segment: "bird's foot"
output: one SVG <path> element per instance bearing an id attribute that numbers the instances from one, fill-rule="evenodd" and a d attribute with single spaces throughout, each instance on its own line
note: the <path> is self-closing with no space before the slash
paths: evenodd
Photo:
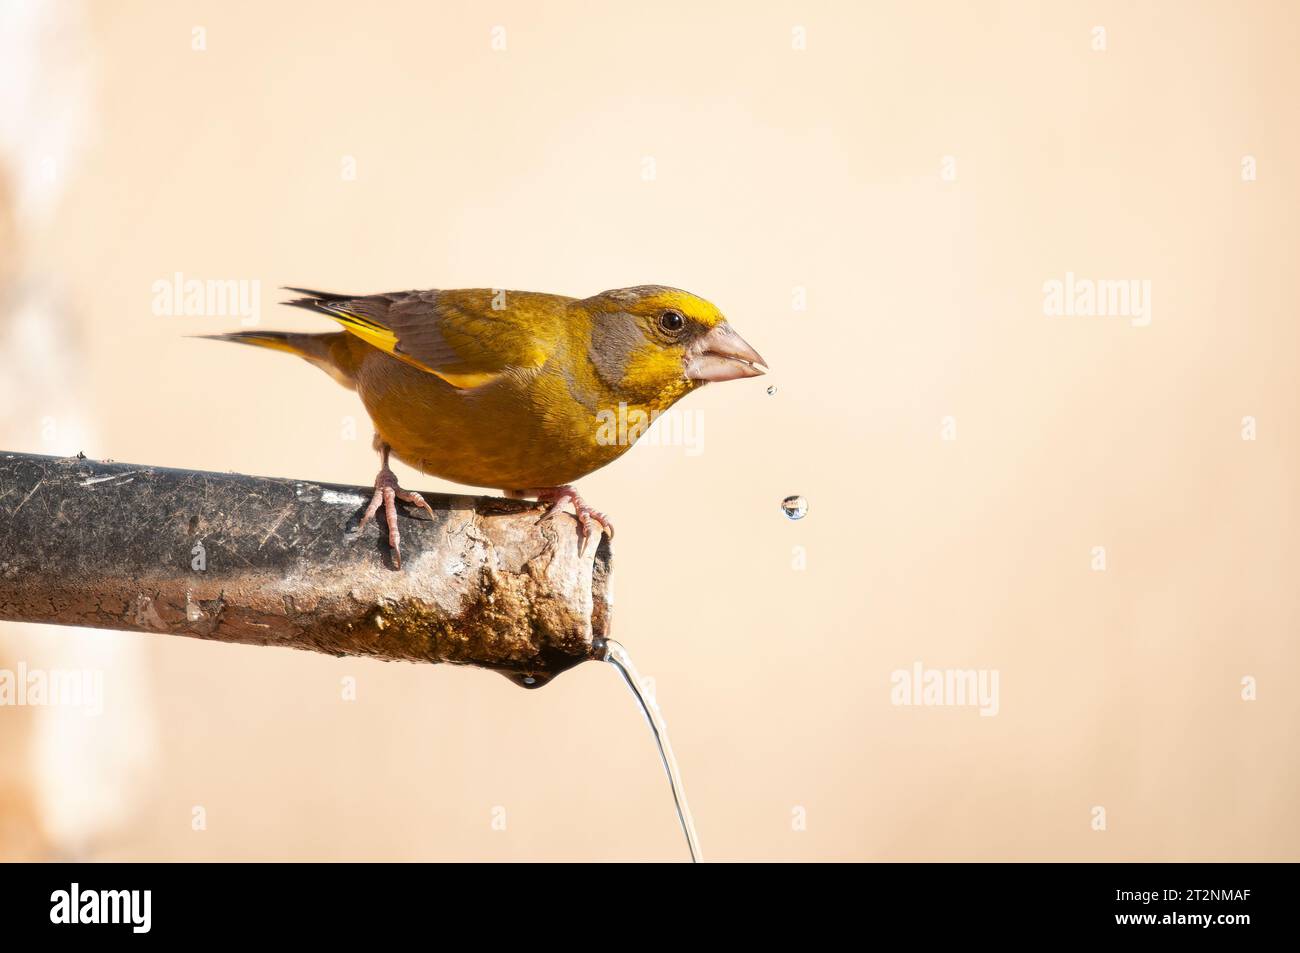
<path id="1" fill-rule="evenodd" d="M 580 543 L 580 554 L 585 555 L 593 536 L 592 528 L 594 524 L 612 540 L 614 536 L 614 526 L 606 515 L 588 505 L 571 485 L 515 491 L 512 496 L 536 496 L 538 502 L 548 507 L 538 520 L 538 524 L 549 519 L 562 510 L 566 502 L 571 503 L 579 523 Z"/>
<path id="2" fill-rule="evenodd" d="M 395 501 L 399 499 L 429 512 L 430 518 L 435 517 L 432 508 L 419 493 L 401 489 L 396 476 L 385 464 L 376 477 L 374 494 L 356 530 L 359 535 L 382 504 L 388 531 L 388 539 L 395 568 L 401 569 L 400 539 Z"/>

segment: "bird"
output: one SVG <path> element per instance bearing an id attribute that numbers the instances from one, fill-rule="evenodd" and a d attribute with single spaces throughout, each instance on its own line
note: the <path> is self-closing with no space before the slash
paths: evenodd
<path id="1" fill-rule="evenodd" d="M 383 508 L 394 568 L 402 568 L 396 499 L 433 513 L 421 494 L 402 488 L 389 465 L 391 456 L 428 475 L 471 486 L 498 489 L 514 499 L 535 498 L 544 509 L 539 522 L 572 505 L 584 555 L 596 529 L 613 538 L 613 521 L 584 500 L 572 484 L 624 454 L 650 422 L 687 394 L 708 383 L 756 377 L 765 373 L 768 364 L 734 329 L 717 306 L 690 292 L 658 284 L 608 290 L 585 298 L 501 289 L 417 290 L 354 296 L 294 287 L 283 289 L 301 296 L 283 303 L 332 318 L 343 329 L 318 334 L 255 330 L 200 336 L 298 355 L 358 394 L 373 424 L 381 466 L 358 532 Z M 633 426 L 611 427 L 614 420 L 635 422 Z"/>

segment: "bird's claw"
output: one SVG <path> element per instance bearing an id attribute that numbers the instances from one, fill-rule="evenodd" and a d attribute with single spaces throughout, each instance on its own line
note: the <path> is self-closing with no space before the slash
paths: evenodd
<path id="1" fill-rule="evenodd" d="M 549 519 L 562 510 L 566 502 L 572 503 L 579 525 L 580 547 L 580 556 L 585 557 L 593 538 L 604 532 L 612 542 L 614 535 L 613 524 L 606 515 L 589 506 L 573 488 L 568 486 L 535 490 L 538 501 L 548 507 L 537 520 L 538 524 Z M 593 524 L 600 528 L 593 534 Z"/>
<path id="2" fill-rule="evenodd" d="M 433 510 L 420 493 L 401 489 L 394 473 L 385 466 L 376 478 L 374 494 L 357 528 L 358 535 L 362 532 L 367 524 L 382 504 L 388 531 L 388 540 L 395 568 L 401 569 L 401 560 L 400 545 L 401 537 L 398 525 L 395 501 L 399 499 L 426 511 L 434 518 Z"/>

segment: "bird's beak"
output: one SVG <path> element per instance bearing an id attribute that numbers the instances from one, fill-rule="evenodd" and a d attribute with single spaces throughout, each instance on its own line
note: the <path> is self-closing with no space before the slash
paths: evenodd
<path id="1" fill-rule="evenodd" d="M 712 329 L 688 347 L 686 357 L 685 372 L 688 379 L 704 382 L 723 381 L 760 376 L 765 373 L 766 361 L 724 321 Z"/>

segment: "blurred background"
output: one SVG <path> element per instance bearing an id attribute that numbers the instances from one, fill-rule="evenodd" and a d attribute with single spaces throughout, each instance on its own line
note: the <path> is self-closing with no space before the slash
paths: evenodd
<path id="1" fill-rule="evenodd" d="M 678 405 L 694 437 L 641 446 L 580 486 L 618 524 L 614 632 L 649 678 L 669 724 L 708 860 L 1297 859 L 1300 555 L 1300 340 L 1294 302 L 1300 133 L 1294 115 L 1300 12 L 1291 2 L 671 3 L 42 3 L 0 2 L 0 449 L 369 485 L 377 466 L 357 398 L 300 360 L 186 338 L 249 326 L 325 330 L 324 321 L 277 306 L 285 283 L 355 293 L 426 287 L 492 287 L 576 294 L 653 281 L 710 297 L 772 364 L 770 377 L 709 387 Z M 11 859 L 683 860 L 687 855 L 648 730 L 612 667 L 586 664 L 533 693 L 485 671 L 394 664 L 134 634 L 0 624 L 0 667 L 102 671 L 103 714 L 52 706 L 0 706 L 0 856 Z M 996 671 L 996 715 L 965 705 L 902 705 L 895 672 Z M 1148 286 L 1141 313 L 1052 315 L 1047 287 L 1070 276 Z M 177 276 L 246 288 L 249 306 L 188 315 L 157 298 Z M 453 489 L 398 466 L 408 488 Z M 780 502 L 803 494 L 809 513 L 791 521 Z"/>

